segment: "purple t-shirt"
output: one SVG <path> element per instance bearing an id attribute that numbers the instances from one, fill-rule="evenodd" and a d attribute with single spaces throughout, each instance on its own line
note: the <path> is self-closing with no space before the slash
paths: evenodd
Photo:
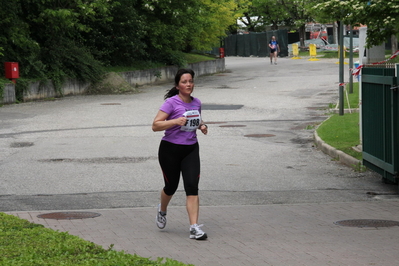
<path id="1" fill-rule="evenodd" d="M 175 144 L 186 145 L 191 145 L 197 143 L 197 137 L 196 130 L 199 126 L 201 122 L 201 103 L 199 99 L 193 98 L 190 103 L 186 103 L 181 100 L 178 95 L 174 96 L 166 99 L 162 106 L 161 105 L 160 110 L 168 114 L 167 120 L 170 120 L 185 116 L 186 116 L 187 120 L 187 124 L 184 126 L 173 126 L 165 131 L 165 136 L 161 139 Z"/>

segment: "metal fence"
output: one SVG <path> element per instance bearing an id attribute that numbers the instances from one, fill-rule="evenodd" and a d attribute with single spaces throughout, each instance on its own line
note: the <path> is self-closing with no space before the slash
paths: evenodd
<path id="1" fill-rule="evenodd" d="M 394 64 L 385 64 L 383 65 L 367 65 L 362 70 L 362 88 L 361 92 L 362 98 L 362 131 L 363 163 L 364 165 L 382 175 L 383 180 L 391 182 L 398 183 L 399 157 L 399 112 L 398 71 Z"/>
<path id="2" fill-rule="evenodd" d="M 258 33 L 252 32 L 245 34 L 230 35 L 225 38 L 224 42 L 225 56 L 237 56 L 248 57 L 252 56 L 263 57 L 268 57 L 270 54 L 270 50 L 268 46 L 270 40 L 272 36 L 276 36 L 276 38 L 279 44 L 280 50 L 279 56 L 282 57 L 288 56 L 288 30 L 278 30 L 276 31 L 271 31 Z"/>

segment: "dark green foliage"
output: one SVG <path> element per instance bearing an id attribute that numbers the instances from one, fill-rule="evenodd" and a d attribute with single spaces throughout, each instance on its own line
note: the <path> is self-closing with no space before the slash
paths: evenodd
<path id="1" fill-rule="evenodd" d="M 148 23 L 144 23 L 145 17 L 141 14 L 137 8 L 137 1 L 133 0 L 119 0 L 110 10 L 111 21 L 98 21 L 90 23 L 92 30 L 82 34 L 86 44 L 95 58 L 107 66 L 125 66 L 133 64 L 135 61 L 148 60 L 148 54 L 147 47 L 143 40 L 149 31 Z"/>
<path id="2" fill-rule="evenodd" d="M 40 46 L 31 36 L 29 24 L 25 21 L 20 1 L 12 1 L 0 0 L 0 45 L 4 50 L 1 62 L 18 62 L 20 66 L 20 74 L 26 76 L 33 76 L 38 77 L 43 76 L 43 69 L 44 67 L 40 60 Z M 4 73 L 4 64 L 2 63 L 0 67 L 1 72 Z"/>
<path id="3" fill-rule="evenodd" d="M 91 82 L 101 79 L 105 67 L 116 66 L 122 67 L 135 66 L 137 62 L 148 62 L 149 65 L 156 64 L 183 66 L 187 64 L 182 52 L 189 52 L 194 49 L 202 51 L 219 44 L 220 38 L 231 21 L 236 21 L 231 11 L 236 5 L 234 0 L 200 1 L 189 0 L 185 1 L 111 0 L 54 0 L 0 0 L 0 60 L 1 58 L 0 71 L 4 73 L 4 62 L 19 62 L 20 78 L 40 80 L 44 83 L 50 78 L 58 94 L 65 79 L 70 78 Z M 24 92 L 25 84 L 21 84 L 18 89 L 18 97 L 21 101 Z"/>
<path id="4" fill-rule="evenodd" d="M 126 66 L 133 65 L 137 61 L 144 61 L 155 62 L 159 60 L 163 63 L 181 65 L 183 60 L 179 53 L 167 46 L 158 43 L 159 49 L 154 49 L 153 43 L 149 46 L 147 41 L 151 32 L 149 24 L 144 22 L 149 18 L 143 17 L 139 1 L 129 0 L 109 1 L 103 0 L 82 2 L 77 0 L 65 1 L 53 1 L 49 0 L 37 1 L 26 1 L 18 0 L 12 1 L 0 0 L 0 27 L 5 30 L 0 33 L 0 47 L 4 47 L 4 52 L 0 56 L 2 62 L 19 62 L 20 76 L 27 79 L 43 80 L 50 79 L 58 93 L 66 77 L 91 82 L 101 79 L 104 66 Z M 22 82 L 17 89 L 18 99 L 21 100 L 26 83 Z M 4 64 L 0 64 L 0 71 L 4 73 Z"/>
<path id="5" fill-rule="evenodd" d="M 24 96 L 24 94 L 27 89 L 29 85 L 29 79 L 23 78 L 19 78 L 16 83 L 15 88 L 15 93 L 16 101 L 19 102 L 23 102 Z"/>
<path id="6" fill-rule="evenodd" d="M 54 1 L 10 1 L 0 0 L 1 6 L 6 8 L 0 12 L 7 18 L 0 22 L 0 27 L 8 29 L 6 34 L 0 34 L 0 47 L 4 47 L 4 54 L 2 61 L 18 62 L 20 69 L 20 76 L 24 78 L 37 79 L 43 80 L 47 79 L 51 79 L 58 92 L 65 78 L 69 77 L 84 81 L 91 81 L 99 79 L 103 72 L 101 63 L 93 58 L 90 52 L 82 42 L 81 33 L 89 29 L 85 25 L 79 22 L 79 12 L 80 8 L 77 4 L 77 1 L 59 1 L 55 4 Z M 17 97 L 20 101 L 25 86 L 23 81 L 17 89 Z"/>
<path id="7" fill-rule="evenodd" d="M 170 51 L 167 53 L 161 53 L 156 52 L 154 55 L 154 60 L 159 62 L 163 62 L 166 65 L 174 65 L 179 67 L 183 67 L 188 64 L 187 63 L 184 53 L 179 51 Z"/>

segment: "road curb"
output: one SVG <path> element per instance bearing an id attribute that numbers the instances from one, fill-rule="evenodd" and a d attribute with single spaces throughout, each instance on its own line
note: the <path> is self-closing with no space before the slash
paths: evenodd
<path id="1" fill-rule="evenodd" d="M 314 140 L 317 148 L 323 152 L 323 153 L 327 154 L 338 161 L 348 166 L 353 168 L 358 166 L 362 164 L 363 163 L 359 160 L 329 145 L 322 140 L 318 135 L 316 129 L 314 132 Z"/>

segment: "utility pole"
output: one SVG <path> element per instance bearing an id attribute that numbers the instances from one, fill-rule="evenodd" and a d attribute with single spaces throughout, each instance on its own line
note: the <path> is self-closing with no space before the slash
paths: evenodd
<path id="1" fill-rule="evenodd" d="M 343 35 L 344 28 L 343 25 L 343 21 L 339 21 L 339 52 L 340 56 L 339 61 L 339 114 L 340 116 L 344 115 L 344 62 Z"/>
<path id="2" fill-rule="evenodd" d="M 354 66 L 353 63 L 353 28 L 351 24 L 350 27 L 350 49 L 349 72 L 349 93 L 352 94 L 353 92 L 353 76 L 351 71 L 352 71 Z"/>

